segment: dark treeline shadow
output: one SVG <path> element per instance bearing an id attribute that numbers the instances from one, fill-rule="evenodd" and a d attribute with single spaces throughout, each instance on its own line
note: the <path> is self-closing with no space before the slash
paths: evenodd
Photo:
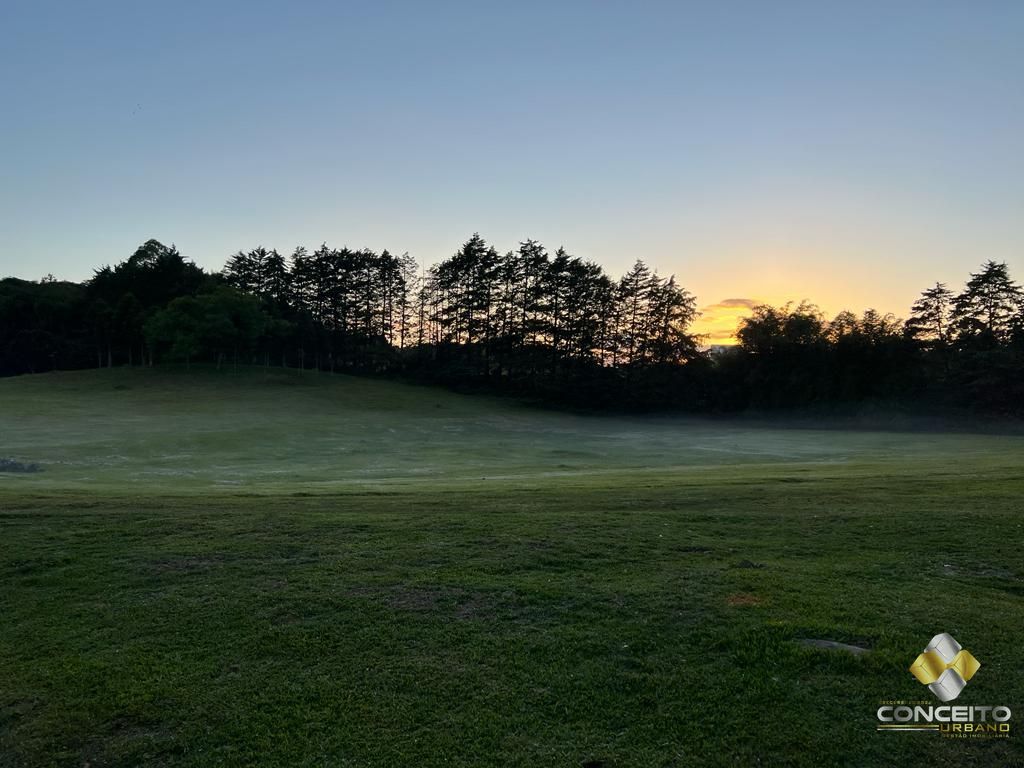
<path id="1" fill-rule="evenodd" d="M 596 264 L 528 240 L 503 255 L 475 234 L 450 258 L 424 271 L 407 255 L 323 246 L 311 253 L 300 246 L 288 257 L 262 247 L 233 255 L 220 273 L 208 273 L 156 240 L 147 241 L 126 261 L 99 269 L 82 285 L 47 277 L 38 282 L 8 278 L 0 281 L 0 375 L 98 367 L 207 363 L 222 367 L 242 364 L 395 376 L 463 388 L 512 393 L 573 407 L 714 412 L 831 406 L 871 402 L 969 408 L 996 414 L 1024 411 L 1024 294 L 1001 263 L 986 262 L 958 294 L 940 283 L 922 293 L 905 322 L 869 309 L 859 316 L 845 311 L 828 320 L 814 305 L 757 306 L 739 325 L 736 346 L 706 348 L 690 328 L 698 315 L 696 299 L 672 277 L 660 277 L 640 261 L 616 281 Z"/>

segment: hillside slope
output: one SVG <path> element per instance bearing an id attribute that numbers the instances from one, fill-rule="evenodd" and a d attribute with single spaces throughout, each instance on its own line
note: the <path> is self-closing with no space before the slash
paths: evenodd
<path id="1" fill-rule="evenodd" d="M 516 402 L 378 380 L 274 369 L 176 371 L 125 368 L 0 379 L 0 457 L 38 464 L 44 471 L 34 474 L 0 473 L 0 488 L 141 493 L 202 491 L 317 492 L 369 485 L 382 488 L 422 481 L 453 483 L 481 482 L 534 483 L 541 479 L 647 472 L 655 476 L 701 469 L 735 473 L 740 467 L 769 469 L 866 465 L 976 457 L 1001 460 L 1024 451 L 1024 438 L 770 428 L 702 420 L 579 416 L 531 409 Z"/>

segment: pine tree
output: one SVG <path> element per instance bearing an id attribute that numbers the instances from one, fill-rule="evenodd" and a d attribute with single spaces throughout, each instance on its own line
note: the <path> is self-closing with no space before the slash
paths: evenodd
<path id="1" fill-rule="evenodd" d="M 672 275 L 668 280 L 652 280 L 648 301 L 648 324 L 645 342 L 651 361 L 660 364 L 685 362 L 695 356 L 698 350 L 697 340 L 687 331 L 697 316 L 696 300 L 689 292 L 677 285 Z"/>
<path id="2" fill-rule="evenodd" d="M 618 362 L 626 366 L 630 366 L 642 361 L 645 351 L 645 328 L 647 324 L 648 302 L 652 287 L 652 274 L 644 262 L 638 259 L 630 270 L 619 281 L 617 292 L 619 322 L 616 335 L 617 341 Z"/>
<path id="3" fill-rule="evenodd" d="M 1007 265 L 989 260 L 983 265 L 980 272 L 972 273 L 964 291 L 955 298 L 952 313 L 952 319 L 962 341 L 979 340 L 998 343 L 1006 340 L 1012 331 L 1015 318 L 1020 311 L 1022 296 L 1020 287 L 1010 278 Z"/>
<path id="4" fill-rule="evenodd" d="M 953 294 L 943 283 L 937 282 L 933 287 L 924 291 L 911 307 L 911 314 L 905 325 L 905 331 L 909 337 L 936 346 L 945 346 L 949 340 Z"/>

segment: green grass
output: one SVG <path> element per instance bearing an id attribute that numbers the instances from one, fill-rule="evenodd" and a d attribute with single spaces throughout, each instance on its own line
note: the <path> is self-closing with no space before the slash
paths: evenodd
<path id="1" fill-rule="evenodd" d="M 930 699 L 906 669 L 933 633 L 949 631 L 983 663 L 957 704 L 1020 704 L 1024 693 L 1020 628 L 1024 623 L 1023 439 L 1015 436 L 782 429 L 732 422 L 584 417 L 533 411 L 513 403 L 389 383 L 295 372 L 168 372 L 115 370 L 0 380 L 0 455 L 43 464 L 43 473 L 0 475 L 0 766 L 266 765 L 357 766 L 1024 765 L 1020 739 L 953 741 L 928 733 L 876 733 L 874 713 L 881 699 Z M 859 656 L 804 646 L 800 638 L 834 639 L 871 649 Z"/>

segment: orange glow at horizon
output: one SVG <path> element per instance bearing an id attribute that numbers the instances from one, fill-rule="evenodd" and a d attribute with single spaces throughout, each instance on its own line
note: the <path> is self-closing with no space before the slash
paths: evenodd
<path id="1" fill-rule="evenodd" d="M 916 296 L 915 285 L 927 285 L 926 280 L 903 274 L 907 267 L 897 264 L 888 271 L 866 269 L 855 253 L 836 251 L 837 255 L 828 259 L 827 264 L 811 249 L 791 247 L 761 247 L 722 252 L 713 260 L 694 269 L 677 270 L 688 275 L 698 297 L 699 316 L 691 326 L 690 332 L 704 336 L 705 345 L 736 345 L 735 333 L 740 322 L 751 315 L 754 307 L 763 304 L 778 307 L 789 305 L 794 307 L 806 302 L 818 308 L 828 320 L 841 311 L 848 310 L 858 315 L 871 308 L 903 319 Z M 954 286 L 956 281 L 939 271 L 939 278 Z"/>
<path id="2" fill-rule="evenodd" d="M 691 327 L 691 331 L 704 337 L 704 343 L 708 345 L 732 345 L 736 344 L 735 332 L 741 320 L 751 315 L 753 307 L 763 302 L 759 300 L 744 298 L 728 298 L 719 302 L 700 307 L 700 315 Z"/>
<path id="3" fill-rule="evenodd" d="M 730 346 L 738 343 L 735 334 L 742 320 L 751 316 L 754 307 L 763 304 L 778 307 L 789 305 L 794 308 L 806 300 L 770 300 L 739 298 L 728 298 L 719 302 L 699 307 L 700 314 L 690 328 L 690 332 L 703 337 L 703 343 L 708 346 Z M 827 320 L 834 317 L 837 311 L 832 311 L 813 302 L 807 302 L 822 312 Z M 891 313 L 899 320 L 903 317 L 897 313 Z M 863 310 L 851 310 L 859 315 Z M 891 314 L 881 310 L 877 310 L 885 314 Z"/>

